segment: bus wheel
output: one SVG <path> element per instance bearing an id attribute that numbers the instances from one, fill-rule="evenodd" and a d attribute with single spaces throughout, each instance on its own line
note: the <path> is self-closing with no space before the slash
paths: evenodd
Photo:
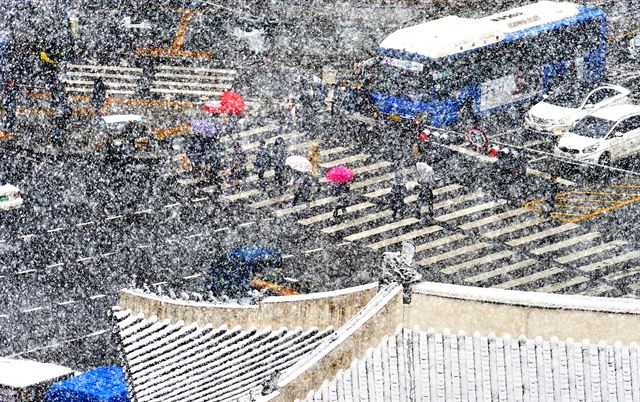
<path id="1" fill-rule="evenodd" d="M 487 135 L 485 131 L 478 127 L 468 127 L 465 131 L 464 136 L 470 147 L 474 149 L 479 152 L 487 152 L 489 145 L 489 140 Z"/>

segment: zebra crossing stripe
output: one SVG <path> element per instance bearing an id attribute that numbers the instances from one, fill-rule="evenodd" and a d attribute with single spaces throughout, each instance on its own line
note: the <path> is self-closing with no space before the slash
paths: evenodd
<path id="1" fill-rule="evenodd" d="M 330 203 L 334 201 L 335 197 L 326 197 L 321 199 L 316 200 L 312 201 L 314 202 L 301 204 L 279 210 L 274 211 L 276 216 L 281 217 L 312 208 L 325 205 Z"/>
<path id="2" fill-rule="evenodd" d="M 520 278 L 515 279 L 499 284 L 494 287 L 498 288 L 507 289 L 527 284 L 559 273 L 563 271 L 562 269 L 558 268 L 550 268 L 543 271 L 540 271 L 530 275 Z"/>
<path id="3" fill-rule="evenodd" d="M 137 83 L 125 82 L 106 81 L 105 84 L 108 88 L 119 87 L 124 87 L 135 88 L 137 85 Z M 65 82 L 66 84 L 79 85 L 93 85 L 93 81 L 77 80 L 69 81 L 71 80 L 66 80 Z"/>
<path id="4" fill-rule="evenodd" d="M 550 293 L 560 291 L 569 287 L 583 283 L 588 281 L 591 279 L 588 277 L 582 276 L 578 276 L 563 282 L 551 284 L 542 287 L 535 290 L 537 292 L 541 292 Z"/>
<path id="5" fill-rule="evenodd" d="M 351 170 L 357 175 L 364 173 L 381 169 L 391 165 L 391 163 L 386 161 L 382 161 L 376 163 L 362 166 Z M 359 185 L 365 181 L 361 181 L 352 184 L 350 189 L 354 189 L 354 186 Z M 323 183 L 329 181 L 324 177 L 319 180 Z M 391 173 L 391 178 L 395 177 L 395 173 Z M 324 156 L 325 152 L 323 151 L 322 155 Z M 380 180 L 380 181 L 389 180 L 389 179 Z M 375 184 L 375 181 L 370 182 Z M 362 185 L 359 187 L 363 187 Z"/>
<path id="6" fill-rule="evenodd" d="M 120 79 L 137 80 L 141 77 L 136 75 L 120 74 L 101 73 L 87 72 L 77 72 L 71 71 L 66 73 L 66 77 L 92 77 L 113 78 Z"/>
<path id="7" fill-rule="evenodd" d="M 449 199 L 444 200 L 440 202 L 434 204 L 434 209 L 441 209 L 454 206 L 468 201 L 472 201 L 483 197 L 486 195 L 481 191 L 477 191 L 479 192 L 470 193 Z M 435 191 L 434 194 L 435 196 Z"/>
<path id="8" fill-rule="evenodd" d="M 466 269 L 472 268 L 481 265 L 483 265 L 506 258 L 512 256 L 513 252 L 509 250 L 505 250 L 487 255 L 480 257 L 461 263 L 449 266 L 441 270 L 442 273 L 450 275 Z"/>
<path id="9" fill-rule="evenodd" d="M 634 259 L 640 257 L 640 250 L 634 250 L 634 251 L 621 255 L 589 264 L 578 268 L 579 269 L 586 272 L 590 272 L 605 268 L 611 266 Z"/>
<path id="10" fill-rule="evenodd" d="M 528 259 L 521 261 L 486 272 L 470 277 L 466 278 L 464 282 L 470 283 L 474 283 L 481 282 L 487 280 L 496 276 L 502 275 L 510 272 L 531 266 L 539 262 L 535 259 Z"/>
<path id="11" fill-rule="evenodd" d="M 551 236 L 571 230 L 578 228 L 580 226 L 572 223 L 567 223 L 556 227 L 550 228 L 542 231 L 511 240 L 505 243 L 511 246 L 517 246 L 525 244 Z"/>
<path id="12" fill-rule="evenodd" d="M 611 281 L 615 281 L 633 275 L 640 274 L 640 267 L 635 267 L 635 268 L 628 270 L 620 272 L 616 272 L 608 275 L 603 278 Z"/>
<path id="13" fill-rule="evenodd" d="M 294 198 L 293 194 L 286 194 L 279 196 L 270 198 L 249 204 L 251 208 L 257 209 L 271 205 L 290 200 Z"/>
<path id="14" fill-rule="evenodd" d="M 273 124 L 270 125 L 257 127 L 252 129 L 241 131 L 231 136 L 226 136 L 220 139 L 221 142 L 228 142 L 237 139 L 241 139 L 260 134 L 267 132 L 276 130 L 277 126 Z"/>
<path id="15" fill-rule="evenodd" d="M 222 76 L 202 75 L 190 74 L 186 74 L 164 73 L 158 72 L 153 76 L 156 78 L 183 78 L 188 79 L 207 80 L 230 81 L 236 80 L 234 76 Z"/>
<path id="16" fill-rule="evenodd" d="M 589 241 L 599 237 L 601 233 L 595 232 L 590 232 L 585 234 L 558 242 L 534 249 L 529 251 L 531 254 L 539 255 L 555 251 L 581 243 Z"/>
<path id="17" fill-rule="evenodd" d="M 324 168 L 331 168 L 339 165 L 343 165 L 368 159 L 371 156 L 368 154 L 364 154 L 360 153 L 355 155 L 350 156 L 339 159 L 324 163 L 321 163 L 320 166 Z"/>
<path id="18" fill-rule="evenodd" d="M 252 189 L 250 190 L 233 194 L 223 196 L 227 199 L 227 200 L 232 201 L 250 197 L 261 194 L 261 191 L 257 189 Z"/>
<path id="19" fill-rule="evenodd" d="M 409 240 L 442 230 L 442 227 L 435 225 L 433 226 L 428 226 L 428 227 L 410 232 L 374 243 L 367 246 L 375 250 L 405 241 L 405 240 Z"/>
<path id="20" fill-rule="evenodd" d="M 357 181 L 351 184 L 350 188 L 353 190 L 359 189 L 365 187 L 382 182 L 391 180 L 397 175 L 394 173 L 389 173 L 381 176 L 377 176 L 366 180 L 361 181 Z"/>
<path id="21" fill-rule="evenodd" d="M 573 252 L 567 255 L 559 257 L 554 260 L 559 263 L 564 264 L 586 257 L 599 253 L 610 250 L 622 245 L 626 245 L 626 241 L 616 240 L 609 242 L 605 243 L 589 248 L 582 250 L 578 252 Z"/>
<path id="22" fill-rule="evenodd" d="M 238 72 L 234 69 L 218 69 L 202 67 L 193 67 L 179 66 L 165 65 L 161 65 L 157 68 L 160 70 L 181 71 L 207 72 L 211 72 L 217 74 L 223 74 L 234 75 Z"/>
<path id="23" fill-rule="evenodd" d="M 274 144 L 277 138 L 280 137 L 284 140 L 287 141 L 292 139 L 297 138 L 302 136 L 302 134 L 298 132 L 291 132 L 288 133 L 271 137 L 265 140 L 265 144 L 268 145 Z M 243 145 L 243 150 L 248 151 L 256 149 L 260 147 L 260 143 L 257 141 Z"/>
<path id="24" fill-rule="evenodd" d="M 373 221 L 392 215 L 392 211 L 388 210 L 383 210 L 385 211 L 378 212 L 374 214 L 366 215 L 362 217 L 335 225 L 324 228 L 322 230 L 323 233 L 332 233 L 346 229 Z"/>
<path id="25" fill-rule="evenodd" d="M 67 69 L 82 69 L 105 70 L 127 71 L 132 72 L 141 72 L 144 70 L 141 68 L 118 66 L 97 65 L 89 64 L 82 65 L 80 64 L 66 64 Z"/>
<path id="26" fill-rule="evenodd" d="M 507 202 L 504 200 L 500 200 L 496 201 L 492 201 L 474 206 L 455 211 L 441 216 L 435 217 L 435 220 L 443 222 L 466 216 L 502 205 Z"/>
<path id="27" fill-rule="evenodd" d="M 580 295 L 591 296 L 598 296 L 609 291 L 614 289 L 615 288 L 609 285 L 603 284 L 594 288 L 583 291 L 584 292 L 579 293 Z"/>
<path id="28" fill-rule="evenodd" d="M 531 211 L 527 208 L 520 208 L 518 209 L 511 210 L 498 214 L 494 215 L 474 221 L 463 224 L 458 226 L 460 229 L 465 230 L 476 228 L 490 224 L 496 222 L 520 215 Z"/>
<path id="29" fill-rule="evenodd" d="M 492 246 L 490 243 L 480 242 L 463 247 L 457 248 L 453 250 L 420 260 L 416 264 L 423 266 L 437 263 L 441 261 L 465 254 L 485 248 Z"/>
<path id="30" fill-rule="evenodd" d="M 192 87 L 211 88 L 220 90 L 221 89 L 225 89 L 229 87 L 229 83 L 211 83 L 189 82 L 167 81 L 152 81 L 152 84 L 157 86 L 176 87 Z"/>
<path id="31" fill-rule="evenodd" d="M 172 94 L 187 94 L 191 95 L 210 96 L 219 96 L 223 93 L 220 91 L 210 91 L 188 90 L 184 90 L 164 88 L 151 88 L 150 91 L 151 93 Z"/>
<path id="32" fill-rule="evenodd" d="M 550 218 L 543 218 L 540 217 L 516 223 L 512 225 L 485 232 L 481 236 L 488 238 L 494 238 L 533 226 L 547 222 Z"/>
<path id="33" fill-rule="evenodd" d="M 336 147 L 334 147 L 326 149 L 322 149 L 321 152 L 321 157 L 324 157 L 343 152 L 349 150 L 349 148 L 340 146 Z M 318 142 L 318 140 L 317 140 L 311 142 Z M 355 173 L 359 173 L 355 170 L 354 171 Z"/>
<path id="34" fill-rule="evenodd" d="M 466 238 L 467 236 L 460 233 L 456 233 L 451 235 L 443 237 L 427 242 L 417 245 L 415 252 L 417 253 L 436 248 L 440 246 L 460 240 Z"/>
<path id="35" fill-rule="evenodd" d="M 409 218 L 394 222 L 377 227 L 345 237 L 344 240 L 349 241 L 353 241 L 358 240 L 378 234 L 391 230 L 406 226 L 419 222 L 419 219 L 413 218 Z"/>
<path id="36" fill-rule="evenodd" d="M 304 219 L 298 220 L 298 223 L 305 225 L 309 225 L 327 220 L 333 218 L 333 211 L 328 212 L 309 217 Z M 361 203 L 355 204 L 347 207 L 346 211 L 349 213 L 359 211 L 376 205 L 368 202 Z"/>

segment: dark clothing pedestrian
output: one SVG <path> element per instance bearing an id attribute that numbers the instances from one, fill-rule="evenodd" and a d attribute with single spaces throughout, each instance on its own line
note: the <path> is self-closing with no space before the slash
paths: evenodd
<path id="1" fill-rule="evenodd" d="M 254 164 L 255 169 L 260 183 L 263 184 L 264 182 L 264 177 L 266 173 L 272 165 L 271 158 L 271 154 L 270 149 L 265 146 L 264 140 L 260 140 L 260 147 L 258 150 Z"/>
<path id="2" fill-rule="evenodd" d="M 91 103 L 97 114 L 100 114 L 102 108 L 106 99 L 107 88 L 102 78 L 97 76 L 93 83 L 93 87 Z"/>
<path id="3" fill-rule="evenodd" d="M 4 128 L 8 130 L 12 129 L 15 123 L 16 118 L 17 100 L 17 90 L 13 82 L 8 82 L 5 88 L 2 106 L 5 112 L 4 124 Z"/>
<path id="4" fill-rule="evenodd" d="M 315 185 L 315 181 L 313 177 L 309 174 L 305 173 L 301 173 L 298 177 L 294 182 L 294 197 L 292 202 L 294 205 L 300 202 L 310 202 L 312 192 Z"/>
<path id="5" fill-rule="evenodd" d="M 417 218 L 421 218 L 422 213 L 421 212 L 423 206 L 427 207 L 427 212 L 429 217 L 433 217 L 433 203 L 434 199 L 433 188 L 435 184 L 435 177 L 433 169 L 427 164 L 423 162 L 418 162 L 416 165 L 416 181 L 419 187 L 418 191 L 417 212 Z"/>
<path id="6" fill-rule="evenodd" d="M 392 212 L 392 217 L 395 219 L 404 212 L 405 205 L 404 200 L 406 189 L 404 185 L 398 181 L 392 185 L 391 190 L 388 196 L 388 205 Z"/>
<path id="7" fill-rule="evenodd" d="M 282 137 L 278 137 L 275 142 L 273 148 L 271 159 L 271 163 L 274 170 L 274 175 L 276 183 L 281 187 L 285 185 L 287 178 L 285 162 L 286 161 L 287 153 L 286 145 Z"/>
<path id="8" fill-rule="evenodd" d="M 72 115 L 72 109 L 68 105 L 64 105 L 58 112 L 55 118 L 54 123 L 53 143 L 58 146 L 62 146 L 64 142 L 64 134 L 68 126 L 69 121 Z"/>
<path id="9" fill-rule="evenodd" d="M 547 184 L 545 190 L 545 198 L 549 208 L 548 215 L 555 209 L 556 202 L 556 198 L 559 192 L 559 184 L 557 178 L 552 176 L 551 180 Z"/>
<path id="10" fill-rule="evenodd" d="M 237 186 L 241 180 L 245 177 L 246 172 L 247 156 L 240 143 L 236 141 L 233 145 L 233 151 L 231 164 L 230 169 L 230 179 L 233 185 Z"/>
<path id="11" fill-rule="evenodd" d="M 349 203 L 349 193 L 350 189 L 348 183 L 337 183 L 334 189 L 335 204 L 334 205 L 333 218 L 337 219 L 340 213 L 346 214 Z"/>

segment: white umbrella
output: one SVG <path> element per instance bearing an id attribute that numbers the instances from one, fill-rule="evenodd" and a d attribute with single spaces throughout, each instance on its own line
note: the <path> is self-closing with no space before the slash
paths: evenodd
<path id="1" fill-rule="evenodd" d="M 293 155 L 288 157 L 285 161 L 285 165 L 290 167 L 295 170 L 300 172 L 307 173 L 311 172 L 313 168 L 311 163 L 308 159 L 303 156 L 299 155 Z"/>

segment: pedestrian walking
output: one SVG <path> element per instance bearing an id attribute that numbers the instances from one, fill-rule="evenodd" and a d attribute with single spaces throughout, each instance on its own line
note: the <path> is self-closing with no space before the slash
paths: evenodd
<path id="1" fill-rule="evenodd" d="M 91 103 L 96 112 L 97 115 L 101 115 L 101 111 L 104 105 L 106 98 L 107 88 L 102 78 L 103 77 L 98 77 L 94 80 L 93 85 Z"/>
<path id="2" fill-rule="evenodd" d="M 555 210 L 556 203 L 556 199 L 559 192 L 559 187 L 558 176 L 552 175 L 545 189 L 545 199 L 547 203 L 548 207 L 546 214 L 551 217 L 551 213 Z"/>
<path id="3" fill-rule="evenodd" d="M 220 194 L 222 190 L 222 184 L 221 173 L 223 169 L 222 160 L 224 153 L 224 149 L 221 143 L 217 139 L 213 139 L 208 145 L 204 159 L 204 171 L 205 179 L 213 188 L 216 193 Z"/>
<path id="4" fill-rule="evenodd" d="M 400 176 L 396 176 L 395 180 L 391 187 L 391 190 L 388 196 L 388 205 L 392 212 L 392 218 L 395 219 L 404 212 L 405 205 L 404 200 L 406 188 Z"/>
<path id="5" fill-rule="evenodd" d="M 309 146 L 309 150 L 307 154 L 307 159 L 311 162 L 312 168 L 312 175 L 317 176 L 319 175 L 320 171 L 321 152 L 319 143 L 313 143 Z"/>
<path id="6" fill-rule="evenodd" d="M 274 175 L 276 183 L 279 187 L 283 187 L 287 180 L 286 168 L 285 164 L 287 153 L 286 146 L 284 141 L 282 137 L 278 137 L 275 142 L 273 148 L 272 156 L 270 161 L 274 170 Z"/>
<path id="7" fill-rule="evenodd" d="M 258 178 L 260 183 L 264 188 L 265 180 L 264 182 L 266 172 L 268 171 L 272 164 L 271 161 L 271 154 L 270 150 L 266 145 L 265 139 L 259 139 L 259 146 L 254 164 L 254 167 L 257 173 Z"/>
<path id="8" fill-rule="evenodd" d="M 310 174 L 306 173 L 299 172 L 297 177 L 294 181 L 294 196 L 292 204 L 295 205 L 301 202 L 309 202 L 311 198 L 312 191 L 315 184 L 313 178 Z"/>
<path id="9" fill-rule="evenodd" d="M 237 187 L 242 179 L 244 179 L 246 172 L 247 157 L 245 152 L 242 148 L 240 142 L 236 141 L 233 144 L 232 159 L 230 169 L 230 179 L 232 187 Z"/>
<path id="10" fill-rule="evenodd" d="M 433 218 L 433 207 L 434 199 L 433 188 L 435 184 L 435 175 L 432 167 L 426 163 L 422 162 L 416 162 L 416 180 L 418 184 L 418 198 L 416 218 L 420 219 L 422 216 L 422 207 L 427 206 L 427 213 L 429 218 Z"/>
<path id="11" fill-rule="evenodd" d="M 287 131 L 292 129 L 295 125 L 297 117 L 298 112 L 296 103 L 292 94 L 289 94 L 282 104 L 279 106 L 280 122 L 279 128 L 278 130 L 280 135 L 284 134 Z"/>
<path id="12" fill-rule="evenodd" d="M 340 182 L 335 184 L 333 195 L 335 198 L 334 208 L 333 215 L 333 219 L 337 219 L 339 217 L 340 213 L 345 214 L 347 213 L 347 208 L 349 203 L 350 189 L 349 184 L 345 182 Z"/>
<path id="13" fill-rule="evenodd" d="M 62 146 L 64 143 L 64 134 L 67 128 L 70 119 L 72 115 L 72 110 L 70 106 L 64 103 L 58 111 L 56 116 L 54 120 L 54 129 L 52 143 L 57 146 Z"/>
<path id="14" fill-rule="evenodd" d="M 15 123 L 16 118 L 17 100 L 17 90 L 14 81 L 10 79 L 11 80 L 7 80 L 3 99 L 2 106 L 5 112 L 4 125 L 5 130 L 11 130 Z"/>

